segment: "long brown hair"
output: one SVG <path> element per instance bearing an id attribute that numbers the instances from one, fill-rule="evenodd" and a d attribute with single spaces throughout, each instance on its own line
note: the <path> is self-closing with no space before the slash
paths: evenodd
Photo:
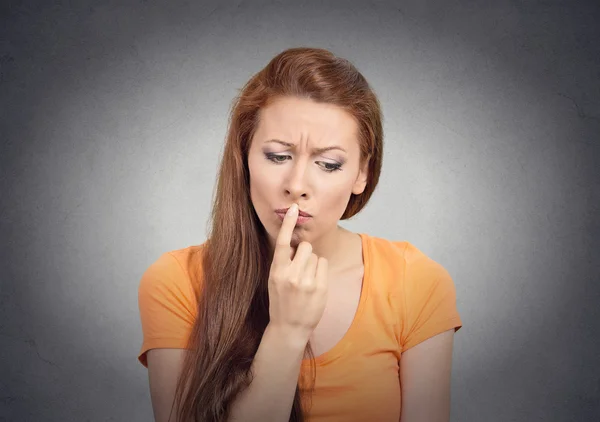
<path id="1" fill-rule="evenodd" d="M 353 116 L 357 125 L 361 155 L 360 164 L 368 163 L 368 177 L 365 189 L 360 195 L 352 195 L 341 219 L 347 219 L 355 215 L 366 205 L 378 182 L 382 161 L 383 137 L 382 116 L 378 99 L 363 75 L 348 61 L 324 49 L 298 47 L 285 50 L 277 55 L 261 70 L 250 79 L 232 102 L 226 141 L 213 198 L 213 206 L 206 243 L 189 257 L 188 267 L 193 280 L 197 284 L 198 314 L 191 333 L 176 391 L 174 405 L 177 409 L 177 422 L 221 422 L 227 419 L 231 402 L 252 380 L 251 365 L 270 317 L 267 284 L 273 254 L 266 233 L 252 205 L 249 186 L 248 151 L 260 117 L 260 110 L 279 96 L 292 96 L 337 105 Z M 315 382 L 315 363 L 310 341 L 305 350 L 310 359 L 312 377 L 306 390 L 299 377 L 289 421 L 306 421 L 307 406 L 303 399 L 311 398 Z"/>

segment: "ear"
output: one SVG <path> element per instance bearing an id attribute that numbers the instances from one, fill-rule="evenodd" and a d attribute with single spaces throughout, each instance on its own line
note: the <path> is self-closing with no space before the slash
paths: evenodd
<path id="1" fill-rule="evenodd" d="M 366 186 L 368 174 L 368 169 L 369 159 L 366 159 L 364 165 L 360 170 L 351 192 L 356 195 L 360 195 L 364 190 Z"/>

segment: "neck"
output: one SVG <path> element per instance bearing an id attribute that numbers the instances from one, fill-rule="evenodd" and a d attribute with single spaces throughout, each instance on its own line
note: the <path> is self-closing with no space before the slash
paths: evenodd
<path id="1" fill-rule="evenodd" d="M 341 267 L 346 259 L 346 255 L 344 246 L 347 241 L 348 231 L 341 227 L 336 225 L 334 229 L 311 242 L 313 248 L 313 252 L 319 257 L 327 258 L 329 271 L 334 273 L 337 268 Z"/>

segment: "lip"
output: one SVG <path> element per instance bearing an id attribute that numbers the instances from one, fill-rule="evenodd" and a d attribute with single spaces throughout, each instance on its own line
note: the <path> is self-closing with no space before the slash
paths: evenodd
<path id="1" fill-rule="evenodd" d="M 306 223 L 311 220 L 312 216 L 308 217 L 299 215 L 296 220 L 296 226 L 305 224 Z M 279 210 L 275 212 L 276 214 L 282 222 L 284 219 L 286 214 L 281 212 L 279 212 Z"/>
<path id="2" fill-rule="evenodd" d="M 284 215 L 286 214 L 289 208 L 288 206 L 288 208 L 276 209 L 275 212 L 279 214 L 280 213 Z M 299 212 L 299 217 L 312 217 L 312 215 L 301 210 Z"/>

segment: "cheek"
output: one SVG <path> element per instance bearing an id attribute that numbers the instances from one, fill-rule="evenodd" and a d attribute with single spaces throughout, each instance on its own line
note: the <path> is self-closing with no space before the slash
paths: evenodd
<path id="1" fill-rule="evenodd" d="M 344 182 L 321 191 L 321 196 L 323 200 L 324 209 L 333 214 L 342 214 L 346 207 L 352 192 L 352 183 Z"/>
<path id="2" fill-rule="evenodd" d="M 250 170 L 250 190 L 251 198 L 257 211 L 262 211 L 262 208 L 271 206 L 270 202 L 274 192 L 276 192 L 276 185 L 277 178 L 271 176 L 269 172 L 264 169 L 264 166 L 256 166 Z"/>
<path id="3" fill-rule="evenodd" d="M 271 177 L 267 174 L 259 172 L 257 173 L 251 173 L 250 182 L 251 191 L 258 196 L 265 196 L 273 192 L 276 185 L 277 178 Z"/>

